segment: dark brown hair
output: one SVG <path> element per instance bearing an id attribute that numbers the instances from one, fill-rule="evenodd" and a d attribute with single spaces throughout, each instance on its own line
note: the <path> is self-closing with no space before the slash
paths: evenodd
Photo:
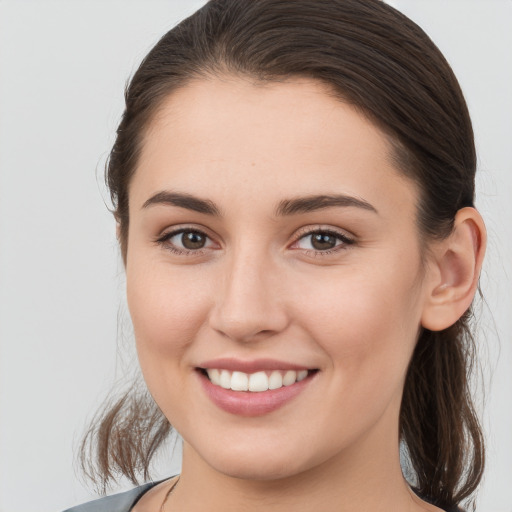
<path id="1" fill-rule="evenodd" d="M 418 230 L 423 241 L 446 237 L 451 231 L 456 212 L 462 207 L 473 206 L 476 159 L 472 127 L 465 100 L 452 70 L 436 46 L 418 26 L 399 12 L 378 0 L 212 0 L 165 35 L 144 59 L 125 92 L 126 107 L 108 163 L 106 177 L 120 230 L 121 251 L 125 259 L 128 240 L 128 192 L 131 179 L 136 169 L 145 131 L 162 103 L 172 92 L 193 80 L 226 74 L 247 77 L 256 81 L 276 81 L 301 77 L 311 78 L 326 84 L 343 101 L 350 103 L 382 129 L 389 139 L 396 167 L 419 186 L 420 196 L 417 212 Z M 474 360 L 474 345 L 469 326 L 471 315 L 469 310 L 455 325 L 441 332 L 422 330 L 408 370 L 400 414 L 400 438 L 407 461 L 403 471 L 418 494 L 441 508 L 450 508 L 472 495 L 481 479 L 484 462 L 484 450 L 481 430 L 470 395 L 469 380 Z M 140 473 L 146 479 L 151 458 L 170 431 L 170 425 L 148 395 L 130 391 L 119 400 L 108 404 L 92 425 L 82 446 L 83 465 L 104 484 L 121 473 L 136 483 Z"/>

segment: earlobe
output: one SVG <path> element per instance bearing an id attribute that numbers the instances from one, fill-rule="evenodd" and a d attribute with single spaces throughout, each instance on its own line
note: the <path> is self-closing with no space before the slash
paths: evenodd
<path id="1" fill-rule="evenodd" d="M 433 331 L 443 330 L 454 324 L 465 312 L 470 306 L 476 291 L 486 246 L 486 232 L 483 220 L 475 208 L 466 207 L 458 211 L 456 215 L 452 232 L 448 237 L 433 248 L 433 260 L 431 264 L 434 268 L 430 268 L 430 279 L 427 285 L 426 295 L 421 322 L 423 327 Z"/>

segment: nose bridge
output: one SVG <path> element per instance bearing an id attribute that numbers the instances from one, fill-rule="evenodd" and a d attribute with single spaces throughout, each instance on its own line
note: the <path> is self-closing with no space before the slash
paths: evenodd
<path id="1" fill-rule="evenodd" d="M 287 323 L 287 318 L 282 299 L 279 295 L 279 286 L 276 286 L 276 264 L 269 251 L 255 244 L 248 244 L 244 246 L 240 244 L 225 257 L 221 283 L 211 320 L 213 328 L 230 338 L 239 341 L 250 341 L 254 339 L 269 336 L 283 330 Z"/>

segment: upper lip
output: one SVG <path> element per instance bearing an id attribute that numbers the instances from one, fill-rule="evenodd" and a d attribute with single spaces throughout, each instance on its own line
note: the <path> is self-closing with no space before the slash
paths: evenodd
<path id="1" fill-rule="evenodd" d="M 306 370 L 310 370 L 313 368 L 302 365 L 273 359 L 258 359 L 249 361 L 245 360 L 241 360 L 234 358 L 219 358 L 202 362 L 202 363 L 197 366 L 202 369 L 223 369 L 231 371 L 240 371 L 244 373 L 253 373 L 266 370 L 293 370 L 297 371 Z"/>

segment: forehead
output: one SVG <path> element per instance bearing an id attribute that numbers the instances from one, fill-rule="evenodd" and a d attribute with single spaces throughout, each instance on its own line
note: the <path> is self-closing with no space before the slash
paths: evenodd
<path id="1" fill-rule="evenodd" d="M 242 196 L 250 202 L 264 198 L 278 200 L 282 197 L 339 192 L 361 197 L 378 203 L 386 196 L 391 207 L 405 201 L 412 209 L 416 201 L 415 185 L 393 168 L 388 139 L 377 127 L 350 105 L 341 101 L 324 85 L 313 80 L 301 79 L 286 82 L 256 83 L 241 78 L 226 77 L 195 81 L 171 94 L 160 108 L 146 132 L 138 167 L 130 191 L 130 203 L 142 205 L 149 195 L 164 189 L 179 189 L 233 204 L 235 196 Z M 238 207 L 248 204 L 242 200 Z"/>

